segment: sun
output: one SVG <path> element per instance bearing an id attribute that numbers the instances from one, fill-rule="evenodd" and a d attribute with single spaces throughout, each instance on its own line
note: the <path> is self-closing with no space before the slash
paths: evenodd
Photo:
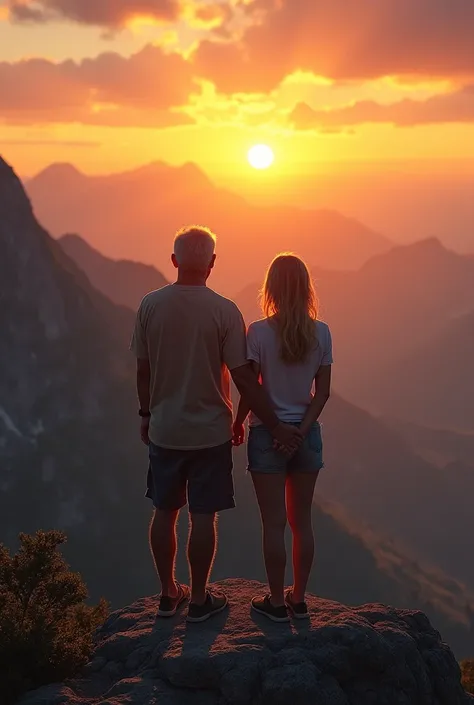
<path id="1" fill-rule="evenodd" d="M 256 169 L 267 169 L 274 163 L 274 154 L 271 148 L 264 144 L 259 144 L 253 146 L 248 153 L 248 160 L 251 166 Z"/>

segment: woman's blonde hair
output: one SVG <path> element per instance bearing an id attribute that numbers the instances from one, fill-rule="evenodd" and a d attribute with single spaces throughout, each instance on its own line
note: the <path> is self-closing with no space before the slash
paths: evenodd
<path id="1" fill-rule="evenodd" d="M 267 272 L 261 293 L 261 304 L 264 315 L 272 319 L 277 329 L 280 346 L 280 356 L 283 361 L 290 364 L 303 362 L 317 343 L 316 328 L 315 323 L 318 314 L 317 299 L 308 268 L 304 261 L 292 253 L 282 253 L 275 257 Z"/>

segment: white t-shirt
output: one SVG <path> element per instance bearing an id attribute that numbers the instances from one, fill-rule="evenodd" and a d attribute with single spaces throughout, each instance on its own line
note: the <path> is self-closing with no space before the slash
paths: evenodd
<path id="1" fill-rule="evenodd" d="M 250 324 L 247 335 L 247 359 L 259 364 L 261 372 L 262 385 L 269 396 L 278 419 L 283 422 L 297 422 L 302 421 L 312 398 L 315 375 L 321 366 L 333 364 L 331 333 L 327 324 L 319 320 L 315 322 L 316 330 L 316 344 L 304 363 L 288 364 L 281 359 L 279 342 L 275 328 L 269 323 L 268 319 L 263 319 Z M 261 425 L 261 421 L 251 412 L 250 421 L 251 426 Z"/>

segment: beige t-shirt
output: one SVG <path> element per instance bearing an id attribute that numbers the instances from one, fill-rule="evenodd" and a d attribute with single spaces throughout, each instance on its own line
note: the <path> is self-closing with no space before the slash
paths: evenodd
<path id="1" fill-rule="evenodd" d="M 143 300 L 138 310 L 131 348 L 137 358 L 149 360 L 151 369 L 150 407 L 151 415 L 149 437 L 154 444 L 166 448 L 187 450 L 214 447 L 228 442 L 232 436 L 232 409 L 229 371 L 247 364 L 245 323 L 235 303 L 219 295 L 205 286 L 188 286 L 173 284 L 148 294 Z"/>

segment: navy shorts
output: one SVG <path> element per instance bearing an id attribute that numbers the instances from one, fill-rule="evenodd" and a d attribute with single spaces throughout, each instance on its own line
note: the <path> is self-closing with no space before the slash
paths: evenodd
<path id="1" fill-rule="evenodd" d="M 235 507 L 233 476 L 232 442 L 231 441 L 216 447 L 194 450 L 177 450 L 160 447 L 150 442 L 149 447 L 149 465 L 146 497 L 152 499 L 155 508 L 167 511 L 180 510 L 188 501 L 190 513 L 211 514 Z"/>
<path id="2" fill-rule="evenodd" d="M 323 448 L 321 428 L 320 423 L 314 423 L 297 452 L 289 459 L 281 452 L 274 448 L 274 439 L 271 433 L 263 426 L 251 427 L 249 432 L 248 447 L 248 471 L 263 473 L 298 472 L 317 472 L 324 467 L 323 458 Z M 301 425 L 294 422 L 295 427 Z"/>

